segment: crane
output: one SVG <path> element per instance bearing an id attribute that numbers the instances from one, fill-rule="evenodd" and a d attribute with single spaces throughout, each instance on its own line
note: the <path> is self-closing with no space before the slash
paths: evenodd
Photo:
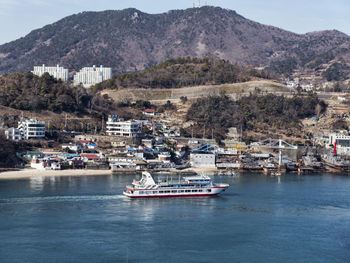
<path id="1" fill-rule="evenodd" d="M 277 139 L 269 139 L 259 142 L 259 144 L 260 146 L 272 149 L 278 149 L 279 151 L 279 166 L 283 165 L 282 164 L 282 150 L 294 150 L 298 149 L 298 146 L 293 145 L 286 142 L 281 139 L 275 140 Z"/>

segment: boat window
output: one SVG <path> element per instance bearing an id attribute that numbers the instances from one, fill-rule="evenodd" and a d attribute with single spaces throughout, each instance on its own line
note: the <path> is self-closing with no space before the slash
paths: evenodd
<path id="1" fill-rule="evenodd" d="M 211 189 L 207 189 L 208 192 L 211 192 Z"/>
<path id="2" fill-rule="evenodd" d="M 204 190 L 199 189 L 201 190 L 198 190 L 198 192 L 202 192 Z"/>
<path id="3" fill-rule="evenodd" d="M 159 193 L 164 193 L 164 191 L 159 191 Z"/>
<path id="4" fill-rule="evenodd" d="M 139 191 L 139 194 L 143 194 L 144 192 L 143 191 Z"/>
<path id="5" fill-rule="evenodd" d="M 192 190 L 192 192 L 197 192 L 199 190 Z"/>
<path id="6" fill-rule="evenodd" d="M 170 191 L 165 191 L 165 193 L 170 193 Z"/>
<path id="7" fill-rule="evenodd" d="M 173 190 L 170 192 L 174 193 L 177 193 L 177 190 Z"/>
<path id="8" fill-rule="evenodd" d="M 191 192 L 191 190 L 185 190 L 185 192 Z"/>
<path id="9" fill-rule="evenodd" d="M 179 190 L 179 192 L 183 193 L 185 191 L 183 190 Z"/>
<path id="10" fill-rule="evenodd" d="M 153 194 L 157 194 L 159 192 L 157 191 L 153 191 Z"/>

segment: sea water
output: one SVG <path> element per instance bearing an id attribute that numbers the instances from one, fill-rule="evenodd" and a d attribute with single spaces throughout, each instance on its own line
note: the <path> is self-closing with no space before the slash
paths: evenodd
<path id="1" fill-rule="evenodd" d="M 0 263 L 15 262 L 270 262 L 350 262 L 350 177 L 325 174 L 309 176 L 287 175 L 279 177 L 271 177 L 258 174 L 243 174 L 238 177 L 213 177 L 213 181 L 230 184 L 230 188 L 217 197 L 138 199 L 129 199 L 122 195 L 123 188 L 133 180 L 135 176 L 114 175 L 77 177 L 37 177 L 30 179 L 0 181 Z"/>

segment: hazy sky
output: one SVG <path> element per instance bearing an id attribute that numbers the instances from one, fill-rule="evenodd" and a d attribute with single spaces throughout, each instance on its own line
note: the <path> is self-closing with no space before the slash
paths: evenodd
<path id="1" fill-rule="evenodd" d="M 0 44 L 11 41 L 24 36 L 33 30 L 54 22 L 66 16 L 84 11 L 98 11 L 110 9 L 122 9 L 130 7 L 134 7 L 144 12 L 151 13 L 159 13 L 174 9 L 184 9 L 192 7 L 194 2 L 198 5 L 198 1 L 188 0 L 175 0 L 173 1 L 163 0 L 55 0 L 0 0 Z M 329 29 L 336 29 L 341 31 L 350 35 L 350 0 L 242 0 L 207 0 L 209 1 L 201 0 L 201 6 L 206 4 L 226 8 L 234 10 L 245 17 L 258 22 L 275 26 L 298 33 Z"/>

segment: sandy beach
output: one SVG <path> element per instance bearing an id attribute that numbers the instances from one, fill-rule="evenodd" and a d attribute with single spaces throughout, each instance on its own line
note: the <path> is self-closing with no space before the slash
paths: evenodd
<path id="1" fill-rule="evenodd" d="M 66 170 L 45 170 L 27 169 L 23 169 L 25 170 L 17 171 L 9 171 L 0 173 L 0 180 L 3 179 L 24 179 L 39 176 L 82 176 L 103 175 L 111 175 L 111 170 L 83 170 L 85 169 L 80 170 L 76 169 L 74 170 L 70 169 Z"/>
<path id="2" fill-rule="evenodd" d="M 56 170 L 45 170 L 27 169 L 23 169 L 25 170 L 0 172 L 0 179 L 23 179 L 40 176 L 84 176 L 105 175 L 110 175 L 112 174 L 111 170 L 92 170 L 78 169 Z M 211 168 L 189 168 L 181 171 L 174 169 L 170 169 L 167 171 L 157 172 L 160 173 L 185 173 L 183 174 L 190 173 L 195 173 L 199 174 L 208 173 L 213 173 L 218 170 Z M 138 173 L 141 171 L 133 171 L 133 173 Z M 126 174 L 130 174 L 130 172 L 124 172 Z M 156 171 L 153 172 L 156 173 Z M 120 174 L 124 173 L 122 172 Z"/>

